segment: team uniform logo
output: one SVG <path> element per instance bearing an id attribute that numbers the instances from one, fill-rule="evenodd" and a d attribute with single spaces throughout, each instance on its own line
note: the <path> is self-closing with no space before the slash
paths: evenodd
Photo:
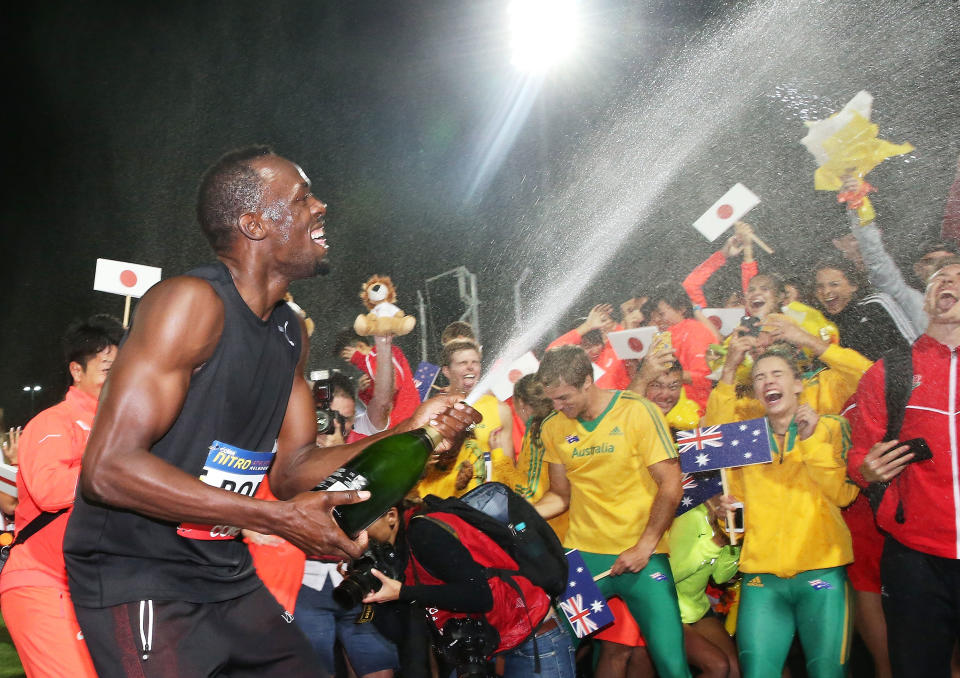
<path id="1" fill-rule="evenodd" d="M 289 321 L 284 321 L 283 325 L 277 325 L 277 329 L 282 333 L 284 337 L 291 347 L 295 347 L 295 342 L 291 338 L 288 332 Z"/>
<path id="2" fill-rule="evenodd" d="M 275 450 L 270 452 L 254 452 L 226 444 L 215 440 L 209 450 L 200 479 L 203 483 L 225 490 L 252 497 L 260 486 L 274 457 Z M 186 538 L 204 540 L 221 540 L 234 539 L 241 529 L 225 525 L 206 525 L 190 523 L 183 523 L 176 529 L 179 535 Z"/>

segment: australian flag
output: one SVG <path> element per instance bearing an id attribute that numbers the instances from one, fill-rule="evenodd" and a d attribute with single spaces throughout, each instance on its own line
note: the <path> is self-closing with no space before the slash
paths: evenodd
<path id="1" fill-rule="evenodd" d="M 680 455 L 681 470 L 688 473 L 766 463 L 772 461 L 767 422 L 764 417 L 727 424 L 718 425 L 677 432 L 676 438 Z"/>
<path id="2" fill-rule="evenodd" d="M 614 616 L 608 605 L 605 597 L 600 591 L 578 550 L 574 549 L 566 553 L 568 564 L 568 586 L 559 599 L 559 607 L 566 617 L 577 638 L 585 637 L 614 621 Z"/>
<path id="3" fill-rule="evenodd" d="M 712 471 L 700 472 L 693 474 L 685 473 L 682 480 L 683 496 L 677 508 L 675 516 L 679 516 L 683 514 L 714 496 L 722 493 L 722 482 L 719 470 Z"/>
<path id="4" fill-rule="evenodd" d="M 419 394 L 421 402 L 428 398 L 432 387 L 441 368 L 423 360 L 418 366 L 414 374 L 414 382 Z"/>

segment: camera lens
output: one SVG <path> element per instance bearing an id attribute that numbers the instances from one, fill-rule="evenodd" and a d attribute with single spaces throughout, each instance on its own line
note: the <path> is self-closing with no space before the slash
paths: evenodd
<path id="1" fill-rule="evenodd" d="M 381 590 L 382 584 L 370 571 L 375 563 L 365 563 L 359 568 L 352 570 L 346 578 L 334 590 L 332 594 L 334 601 L 344 609 L 350 609 L 360 604 L 368 592 Z"/>
<path id="2" fill-rule="evenodd" d="M 334 600 L 341 608 L 350 609 L 360 604 L 365 594 L 365 593 L 354 578 L 346 578 L 333 591 L 332 596 Z"/>
<path id="3" fill-rule="evenodd" d="M 334 431 L 333 418 L 333 414 L 331 410 L 317 408 L 316 413 L 316 418 L 317 434 L 326 435 L 331 433 Z"/>

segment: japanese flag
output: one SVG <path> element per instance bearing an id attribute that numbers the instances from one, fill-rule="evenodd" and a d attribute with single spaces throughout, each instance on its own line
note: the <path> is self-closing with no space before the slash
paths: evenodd
<path id="1" fill-rule="evenodd" d="M 514 384 L 522 377 L 536 372 L 539 366 L 539 362 L 530 350 L 519 358 L 505 366 L 502 363 L 494 366 L 494 375 L 492 379 L 491 390 L 499 401 L 505 401 L 513 395 Z"/>
<path id="2" fill-rule="evenodd" d="M 598 380 L 605 374 L 605 370 L 596 363 L 592 363 L 593 378 L 594 384 Z"/>
<path id="3" fill-rule="evenodd" d="M 701 216 L 693 223 L 694 227 L 710 241 L 714 241 L 732 225 L 760 202 L 759 198 L 742 184 L 737 183 L 728 191 Z"/>
<path id="4" fill-rule="evenodd" d="M 724 338 L 732 332 L 735 328 L 739 326 L 741 320 L 745 314 L 745 307 L 735 307 L 733 308 L 706 308 L 701 311 L 714 325 Z"/>
<path id="5" fill-rule="evenodd" d="M 18 497 L 16 480 L 18 467 L 4 463 L 0 463 L 0 492 L 7 494 L 13 497 Z"/>
<path id="6" fill-rule="evenodd" d="M 622 360 L 631 359 L 642 359 L 648 351 L 658 330 L 656 326 L 649 326 L 639 328 L 610 332 L 607 336 L 617 356 Z"/>
<path id="7" fill-rule="evenodd" d="M 94 285 L 94 290 L 139 298 L 151 287 L 161 280 L 161 268 L 106 259 L 98 258 L 97 261 Z"/>

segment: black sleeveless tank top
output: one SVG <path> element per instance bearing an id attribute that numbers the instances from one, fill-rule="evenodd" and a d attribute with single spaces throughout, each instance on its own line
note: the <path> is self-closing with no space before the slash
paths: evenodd
<path id="1" fill-rule="evenodd" d="M 277 304 L 266 323 L 254 314 L 241 298 L 225 265 L 219 262 L 189 271 L 186 275 L 208 280 L 224 304 L 224 323 L 221 337 L 210 359 L 193 374 L 182 410 L 170 430 L 150 449 L 153 454 L 209 484 L 252 496 L 272 459 L 278 434 L 284 417 L 301 349 L 300 320 L 286 303 Z M 180 600 L 198 603 L 227 600 L 248 593 L 261 585 L 255 574 L 247 546 L 235 537 L 235 527 L 176 524 L 87 501 L 78 493 L 63 543 L 72 600 L 85 607 L 105 607 L 138 600 Z"/>

